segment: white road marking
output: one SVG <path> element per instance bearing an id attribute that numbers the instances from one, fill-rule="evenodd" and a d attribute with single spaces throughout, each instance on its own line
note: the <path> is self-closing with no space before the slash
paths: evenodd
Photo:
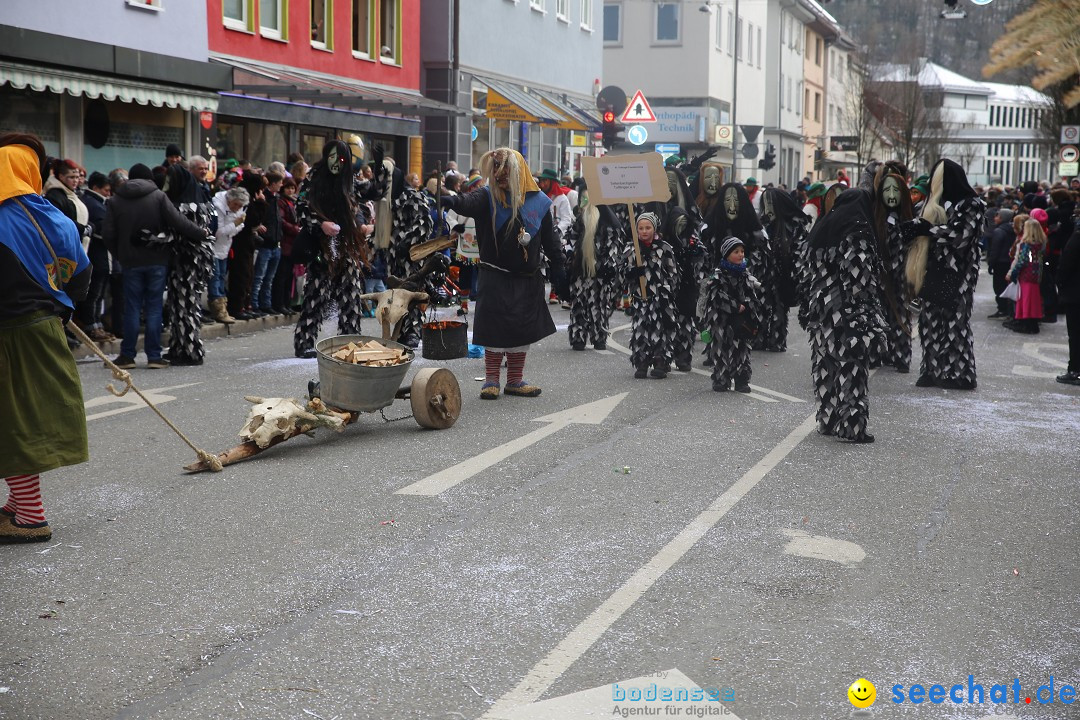
<path id="1" fill-rule="evenodd" d="M 1052 348 L 1060 350 L 1065 357 L 1068 358 L 1068 345 L 1055 343 L 1025 342 L 1023 348 L 1022 353 L 1034 359 L 1058 368 L 1067 369 L 1068 365 L 1066 360 L 1045 356 L 1041 351 L 1042 348 Z"/>
<path id="2" fill-rule="evenodd" d="M 125 396 L 119 397 L 109 394 L 93 398 L 84 403 L 84 407 L 88 410 L 93 408 L 116 404 L 124 405 L 123 407 L 87 415 L 87 421 L 120 414 L 148 407 L 144 401 L 134 391 L 129 391 Z M 162 394 L 166 391 L 179 389 L 197 385 L 202 383 L 197 382 L 159 388 L 141 390 L 147 399 L 157 405 L 177 399 L 173 396 Z"/>
<path id="3" fill-rule="evenodd" d="M 789 539 L 783 550 L 784 554 L 808 558 L 826 560 L 850 567 L 862 561 L 866 555 L 865 551 L 856 543 L 815 535 L 796 529 L 783 528 L 780 532 Z"/>
<path id="4" fill-rule="evenodd" d="M 817 426 L 813 413 L 694 519 L 675 537 L 586 618 L 545 657 L 539 661 L 525 677 L 482 716 L 481 720 L 506 720 L 510 709 L 534 702 L 618 620 L 677 562 Z"/>
<path id="5" fill-rule="evenodd" d="M 398 494 L 432 496 L 437 495 L 572 424 L 601 424 L 611 412 L 629 393 L 615 395 L 535 419 L 534 422 L 544 422 L 545 426 L 427 477 L 394 492 Z"/>
<path id="6" fill-rule="evenodd" d="M 602 350 L 598 350 L 594 348 L 593 347 L 593 351 L 598 354 L 607 355 L 612 355 L 615 354 L 611 351 L 606 349 Z"/>
<path id="7" fill-rule="evenodd" d="M 674 693 L 679 688 L 685 688 L 688 694 L 701 688 L 678 669 L 672 669 L 646 676 L 625 680 L 548 700 L 515 708 L 498 716 L 507 720 L 583 720 L 614 716 L 613 708 L 642 712 L 646 707 L 679 717 L 695 717 L 687 710 L 701 708 L 711 716 L 721 714 L 725 718 L 739 719 L 730 709 L 724 708 L 720 702 L 711 700 L 702 692 L 703 699 L 698 701 L 686 700 L 658 700 L 663 689 L 669 689 Z M 625 696 L 625 700 L 615 700 L 615 684 Z M 631 690 L 641 691 L 642 699 L 630 700 Z M 657 699 L 644 699 L 655 693 Z M 670 711 L 666 708 L 679 708 Z"/>
<path id="8" fill-rule="evenodd" d="M 1011 372 L 1016 375 L 1023 377 L 1041 378 L 1046 379 L 1056 378 L 1060 373 L 1057 371 L 1044 371 L 1036 370 L 1028 365 L 1014 365 Z"/>

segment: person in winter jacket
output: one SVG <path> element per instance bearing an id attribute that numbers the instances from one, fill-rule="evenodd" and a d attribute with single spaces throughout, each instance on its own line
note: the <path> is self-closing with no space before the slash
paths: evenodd
<path id="1" fill-rule="evenodd" d="M 1074 218 L 1074 232 L 1063 247 L 1057 269 L 1058 306 L 1065 315 L 1069 346 L 1069 359 L 1066 373 L 1055 378 L 1060 383 L 1080 386 L 1080 218 Z"/>
<path id="2" fill-rule="evenodd" d="M 730 236 L 720 241 L 721 262 L 706 283 L 705 295 L 704 322 L 713 338 L 708 350 L 712 364 L 712 390 L 719 392 L 729 391 L 734 380 L 734 390 L 743 393 L 752 392 L 749 383 L 752 373 L 751 362 L 751 337 L 761 323 L 761 286 L 747 270 L 743 242 L 736 237 Z"/>
<path id="3" fill-rule="evenodd" d="M 1012 301 L 999 296 L 1008 284 L 1007 274 L 1011 264 L 1010 251 L 1016 238 L 1012 224 L 1014 212 L 1008 209 L 999 209 L 995 218 L 996 225 L 990 234 L 987 251 L 987 257 L 988 269 L 993 279 L 993 290 L 996 298 L 997 308 L 996 313 L 987 316 L 991 319 L 1013 316 Z"/>
<path id="4" fill-rule="evenodd" d="M 1015 317 L 1016 323 L 1009 326 L 1014 331 L 1027 334 L 1037 334 L 1039 330 L 1039 321 L 1043 316 L 1043 300 L 1040 287 L 1045 262 L 1047 239 L 1040 223 L 1034 219 L 1029 219 L 1024 225 L 1022 240 L 1007 275 L 1009 282 L 1018 282 L 1019 292 L 1016 304 Z"/>
<path id="5" fill-rule="evenodd" d="M 290 177 L 284 180 L 281 191 L 278 196 L 278 208 L 282 231 L 281 256 L 271 293 L 271 307 L 274 312 L 290 316 L 295 313 L 292 307 L 294 269 L 295 263 L 292 257 L 292 247 L 300 228 L 296 210 L 296 200 L 299 186 L 296 180 Z"/>
<path id="6" fill-rule="evenodd" d="M 234 323 L 237 319 L 229 314 L 227 307 L 226 284 L 228 261 L 233 239 L 244 227 L 247 206 L 251 197 L 245 188 L 237 186 L 217 193 L 213 199 L 218 215 L 218 225 L 213 248 L 214 264 L 208 292 L 209 303 L 214 317 L 220 323 Z"/>

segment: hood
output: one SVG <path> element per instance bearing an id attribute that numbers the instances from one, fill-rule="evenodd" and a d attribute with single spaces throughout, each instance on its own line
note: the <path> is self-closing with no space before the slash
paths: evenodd
<path id="1" fill-rule="evenodd" d="M 136 179 L 133 180 L 129 180 L 118 189 L 116 194 L 127 199 L 136 199 L 148 195 L 159 188 L 152 180 Z"/>

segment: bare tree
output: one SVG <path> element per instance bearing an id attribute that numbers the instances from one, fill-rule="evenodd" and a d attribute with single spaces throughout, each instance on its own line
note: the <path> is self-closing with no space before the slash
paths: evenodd
<path id="1" fill-rule="evenodd" d="M 897 70 L 897 66 L 878 66 L 867 82 L 867 104 L 886 136 L 891 141 L 894 157 L 910 168 L 928 167 L 941 156 L 943 146 L 955 137 L 956 131 L 943 112 L 943 92 L 922 86 L 918 81 L 922 61 L 916 61 L 916 67 Z"/>
<path id="2" fill-rule="evenodd" d="M 845 135 L 854 138 L 857 146 L 855 150 L 857 166 L 862 168 L 872 159 L 883 157 L 886 148 L 881 125 L 873 113 L 865 69 L 853 63 L 847 71 L 845 110 L 840 124 Z"/>

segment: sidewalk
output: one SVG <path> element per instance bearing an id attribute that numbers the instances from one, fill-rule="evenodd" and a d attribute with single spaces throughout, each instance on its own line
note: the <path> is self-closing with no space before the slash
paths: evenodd
<path id="1" fill-rule="evenodd" d="M 283 326 L 294 326 L 298 317 L 298 313 L 291 316 L 268 316 L 251 320 L 239 320 L 231 324 L 216 323 L 209 325 L 204 325 L 201 330 L 201 338 L 204 340 L 250 334 L 256 332 Z M 120 352 L 121 341 L 98 343 L 102 351 L 111 359 L 116 357 Z M 85 343 L 72 351 L 74 358 L 78 361 L 97 357 Z M 162 348 L 167 350 L 169 342 L 169 334 L 167 330 L 162 332 Z M 140 334 L 137 344 L 137 352 L 142 352 L 144 337 L 140 327 Z"/>

